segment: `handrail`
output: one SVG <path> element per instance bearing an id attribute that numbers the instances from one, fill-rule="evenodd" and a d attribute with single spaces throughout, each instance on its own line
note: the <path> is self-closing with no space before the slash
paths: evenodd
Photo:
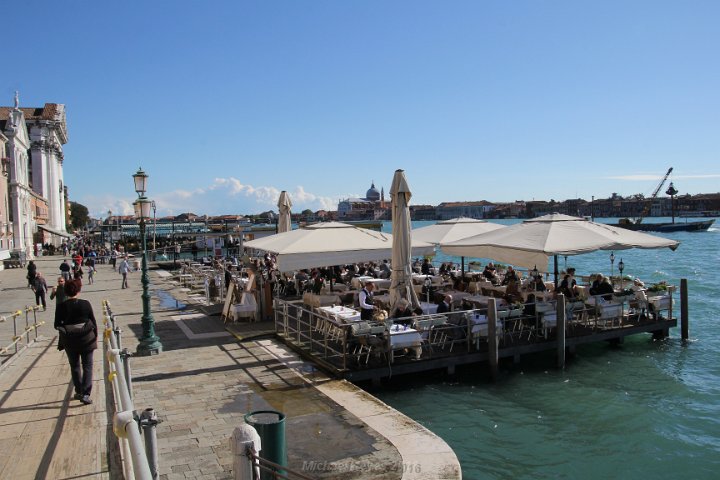
<path id="1" fill-rule="evenodd" d="M 261 458 L 252 446 L 248 446 L 247 450 L 248 456 L 253 463 L 255 468 L 253 469 L 254 477 L 259 479 L 259 470 L 270 473 L 275 479 L 296 480 L 314 480 L 313 478 L 291 469 L 286 466 L 280 465 L 269 460 Z M 285 474 L 278 472 L 283 470 Z"/>
<path id="2" fill-rule="evenodd" d="M 0 348 L 0 355 L 4 355 L 8 353 L 12 347 L 15 347 L 13 354 L 3 360 L 0 360 L 0 364 L 6 362 L 19 352 L 18 344 L 22 342 L 24 335 L 25 339 L 24 345 L 26 349 L 30 342 L 30 332 L 35 331 L 34 340 L 38 339 L 37 329 L 46 323 L 43 321 L 38 322 L 36 312 L 42 307 L 38 306 L 27 306 L 22 310 L 18 310 L 7 316 L 0 316 L 0 322 L 5 322 L 11 318 L 13 322 L 13 335 L 12 340 L 7 346 Z M 25 313 L 25 328 L 20 332 L 18 332 L 17 319 Z M 33 323 L 29 324 L 29 313 L 33 312 Z"/>
<path id="3" fill-rule="evenodd" d="M 135 411 L 126 380 L 124 368 L 113 327 L 114 322 L 109 303 L 104 299 L 103 304 L 104 329 L 103 340 L 109 374 L 107 379 L 111 384 L 114 397 L 118 409 L 115 413 L 113 419 L 113 432 L 118 436 L 123 454 L 123 464 L 125 472 L 125 479 L 152 480 L 153 478 L 140 432 L 140 427 L 135 418 Z"/>

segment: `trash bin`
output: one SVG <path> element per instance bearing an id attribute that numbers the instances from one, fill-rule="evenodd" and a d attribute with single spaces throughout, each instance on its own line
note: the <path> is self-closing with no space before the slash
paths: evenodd
<path id="1" fill-rule="evenodd" d="M 267 410 L 250 412 L 244 416 L 245 422 L 255 428 L 261 440 L 262 448 L 259 457 L 282 466 L 287 466 L 287 457 L 285 435 L 285 414 L 277 411 Z M 261 479 L 263 480 L 276 478 L 272 472 L 261 469 Z M 284 470 L 278 472 L 284 474 Z"/>

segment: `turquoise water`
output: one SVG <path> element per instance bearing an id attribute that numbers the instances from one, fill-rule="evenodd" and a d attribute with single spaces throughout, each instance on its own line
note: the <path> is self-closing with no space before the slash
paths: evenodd
<path id="1" fill-rule="evenodd" d="M 720 338 L 718 334 L 720 302 L 720 227 L 713 226 L 709 232 L 662 234 L 682 242 L 678 250 L 627 250 L 615 253 L 615 273 L 620 257 L 626 265 L 624 273 L 639 277 L 647 283 L 665 280 L 678 285 L 680 277 L 688 280 L 691 341 L 682 343 L 679 328 L 671 330 L 670 338 L 658 342 L 644 334 L 628 338 L 623 346 L 595 345 L 579 348 L 564 370 L 557 370 L 553 354 L 524 357 L 521 365 L 502 364 L 498 382 L 491 383 L 482 364 L 461 369 L 452 378 L 441 372 L 420 376 L 395 377 L 372 393 L 441 436 L 456 451 L 466 479 L 542 479 L 546 478 L 617 479 L 656 478 L 720 479 Z M 609 251 L 567 258 L 567 265 L 576 267 L 579 275 L 597 271 L 610 273 Z M 560 267 L 564 268 L 565 258 L 560 258 Z"/>

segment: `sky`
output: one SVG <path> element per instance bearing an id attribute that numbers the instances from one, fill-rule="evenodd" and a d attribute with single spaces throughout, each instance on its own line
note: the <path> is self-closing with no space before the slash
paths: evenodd
<path id="1" fill-rule="evenodd" d="M 412 205 L 453 201 L 557 200 L 651 193 L 669 167 L 675 167 L 671 179 L 681 194 L 720 192 L 720 28 L 720 2 L 644 0 L 564 1 L 522 0 L 422 1 L 355 0 L 217 1 L 168 0 L 108 2 L 35 0 L 0 4 L 3 27 L 3 66 L 0 78 L 0 105 L 12 105 L 16 90 L 22 107 L 38 107 L 47 102 L 66 104 L 69 141 L 64 147 L 64 176 L 71 200 L 87 206 L 92 217 L 104 218 L 109 210 L 131 214 L 135 194 L 131 175 L 141 166 L 150 176 L 147 196 L 156 202 L 158 216 L 191 212 L 201 215 L 246 214 L 275 210 L 280 191 L 288 190 L 295 211 L 337 208 L 338 199 L 364 196 L 372 182 L 388 196 L 394 170 L 403 169 L 413 193 Z"/>

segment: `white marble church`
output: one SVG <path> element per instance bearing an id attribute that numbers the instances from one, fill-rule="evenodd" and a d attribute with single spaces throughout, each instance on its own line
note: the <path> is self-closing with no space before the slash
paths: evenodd
<path id="1" fill-rule="evenodd" d="M 19 96 L 16 91 L 13 107 L 0 107 L 0 156 L 2 160 L 2 175 L 0 182 L 0 259 L 8 258 L 11 251 L 24 252 L 28 259 L 34 258 L 37 244 L 51 244 L 58 246 L 68 236 L 66 227 L 67 211 L 67 190 L 64 184 L 63 171 L 63 146 L 68 140 L 65 106 L 61 104 L 47 103 L 42 107 L 20 107 Z"/>

